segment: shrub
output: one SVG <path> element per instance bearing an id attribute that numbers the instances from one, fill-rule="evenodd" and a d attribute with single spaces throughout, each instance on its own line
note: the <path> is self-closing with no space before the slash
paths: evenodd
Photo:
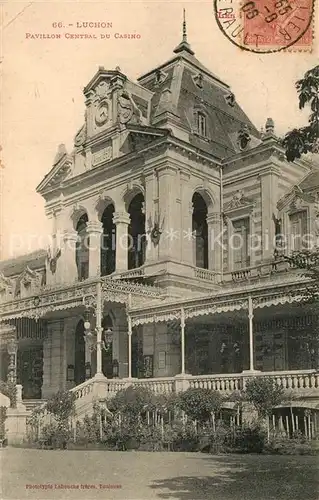
<path id="1" fill-rule="evenodd" d="M 208 389 L 194 388 L 190 388 L 180 395 L 178 405 L 192 420 L 196 420 L 202 423 L 209 421 L 211 418 L 212 413 L 219 412 L 222 402 L 222 397 L 219 392 Z"/>
<path id="2" fill-rule="evenodd" d="M 246 382 L 246 386 L 245 395 L 248 401 L 253 404 L 258 414 L 259 418 L 265 418 L 266 416 L 271 414 L 273 408 L 278 405 L 281 404 L 284 398 L 284 390 L 282 387 L 278 386 L 276 380 L 269 377 L 256 377 Z"/>
<path id="3" fill-rule="evenodd" d="M 58 391 L 47 401 L 46 406 L 47 411 L 53 415 L 56 419 L 60 423 L 68 421 L 69 417 L 73 415 L 75 411 L 75 394 L 69 391 Z"/>
<path id="4" fill-rule="evenodd" d="M 0 409 L 0 439 L 1 441 L 5 440 L 6 431 L 5 430 L 5 423 L 7 416 L 7 409 L 5 406 L 1 406 Z"/>
<path id="5" fill-rule="evenodd" d="M 230 430 L 225 437 L 225 443 L 226 447 L 230 448 L 242 453 L 261 453 L 264 449 L 266 441 L 266 433 L 259 424 L 253 424 L 249 426 L 239 427 Z"/>
<path id="6" fill-rule="evenodd" d="M 41 437 L 39 441 L 42 445 L 52 448 L 57 448 L 66 449 L 68 443 L 71 437 L 71 432 L 66 426 L 62 426 L 55 422 L 44 426 L 43 425 Z"/>

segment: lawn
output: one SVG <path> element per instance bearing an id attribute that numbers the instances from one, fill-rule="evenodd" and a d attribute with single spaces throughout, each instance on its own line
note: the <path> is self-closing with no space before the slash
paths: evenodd
<path id="1" fill-rule="evenodd" d="M 168 453 L 38 450 L 8 448 L 0 450 L 2 481 L 2 500 L 13 499 L 17 500 L 32 499 L 79 499 L 88 500 L 92 499 L 137 500 L 167 499 L 192 500 L 318 500 L 317 458 L 312 456 L 288 456 L 244 455 L 214 456 L 197 453 Z"/>

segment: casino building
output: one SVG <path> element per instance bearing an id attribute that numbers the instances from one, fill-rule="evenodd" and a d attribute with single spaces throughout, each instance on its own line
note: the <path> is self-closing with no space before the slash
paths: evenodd
<path id="1" fill-rule="evenodd" d="M 226 394 L 242 388 L 250 376 L 270 375 L 293 396 L 291 406 L 315 409 L 319 403 L 318 372 L 318 309 L 300 302 L 307 280 L 282 258 L 280 249 L 285 243 L 287 252 L 301 248 L 304 235 L 319 236 L 319 170 L 303 159 L 288 164 L 271 118 L 266 118 L 264 130 L 259 132 L 238 104 L 229 86 L 199 61 L 187 40 L 185 21 L 182 40 L 169 60 L 133 81 L 119 69 L 100 68 L 84 88 L 85 121 L 75 136 L 73 150 L 68 152 L 63 144 L 59 146 L 51 169 L 36 189 L 45 199 L 47 216 L 52 224 L 52 241 L 50 248 L 0 263 L 1 377 L 22 384 L 22 397 L 27 410 L 59 389 L 75 390 L 79 404 L 89 405 L 96 394 L 107 396 L 130 384 L 146 385 L 158 392 L 175 392 L 191 387 L 214 388 Z"/>

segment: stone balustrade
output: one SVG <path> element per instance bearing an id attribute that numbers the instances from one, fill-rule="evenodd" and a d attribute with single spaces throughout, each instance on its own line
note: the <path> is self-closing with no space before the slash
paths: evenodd
<path id="1" fill-rule="evenodd" d="M 214 271 L 202 268 L 199 268 L 195 267 L 194 270 L 194 278 L 201 279 L 212 282 L 215 284 L 218 282 L 219 278 L 219 273 L 217 273 Z"/>
<path id="2" fill-rule="evenodd" d="M 150 389 L 157 394 L 166 394 L 170 393 L 175 392 L 175 383 L 174 378 L 162 377 L 164 378 L 143 379 L 139 379 L 133 382 L 133 387 L 146 387 Z"/>
<path id="3" fill-rule="evenodd" d="M 293 370 L 295 371 L 275 372 L 249 372 L 233 374 L 202 375 L 198 376 L 186 375 L 179 375 L 175 377 L 169 377 L 146 379 L 104 379 L 99 394 L 109 398 L 113 397 L 117 392 L 130 386 L 149 388 L 157 394 L 168 394 L 177 392 L 191 388 L 199 388 L 215 390 L 225 393 L 229 393 L 245 389 L 247 381 L 253 377 L 269 377 L 274 378 L 279 386 L 286 390 L 297 391 L 300 396 L 305 393 L 310 389 L 317 389 L 319 398 L 319 373 L 314 370 Z M 76 392 L 78 398 L 83 398 L 91 391 L 90 387 L 94 385 L 94 378 L 71 390 Z M 84 390 L 85 386 L 88 389 Z"/>

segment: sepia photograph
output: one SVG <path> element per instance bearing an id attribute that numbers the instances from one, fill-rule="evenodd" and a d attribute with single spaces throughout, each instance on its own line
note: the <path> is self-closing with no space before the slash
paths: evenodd
<path id="1" fill-rule="evenodd" d="M 0 479 L 2 500 L 319 500 L 319 35 L 318 6 L 314 0 L 195 0 L 29 1 L 1 1 L 0 85 Z"/>

